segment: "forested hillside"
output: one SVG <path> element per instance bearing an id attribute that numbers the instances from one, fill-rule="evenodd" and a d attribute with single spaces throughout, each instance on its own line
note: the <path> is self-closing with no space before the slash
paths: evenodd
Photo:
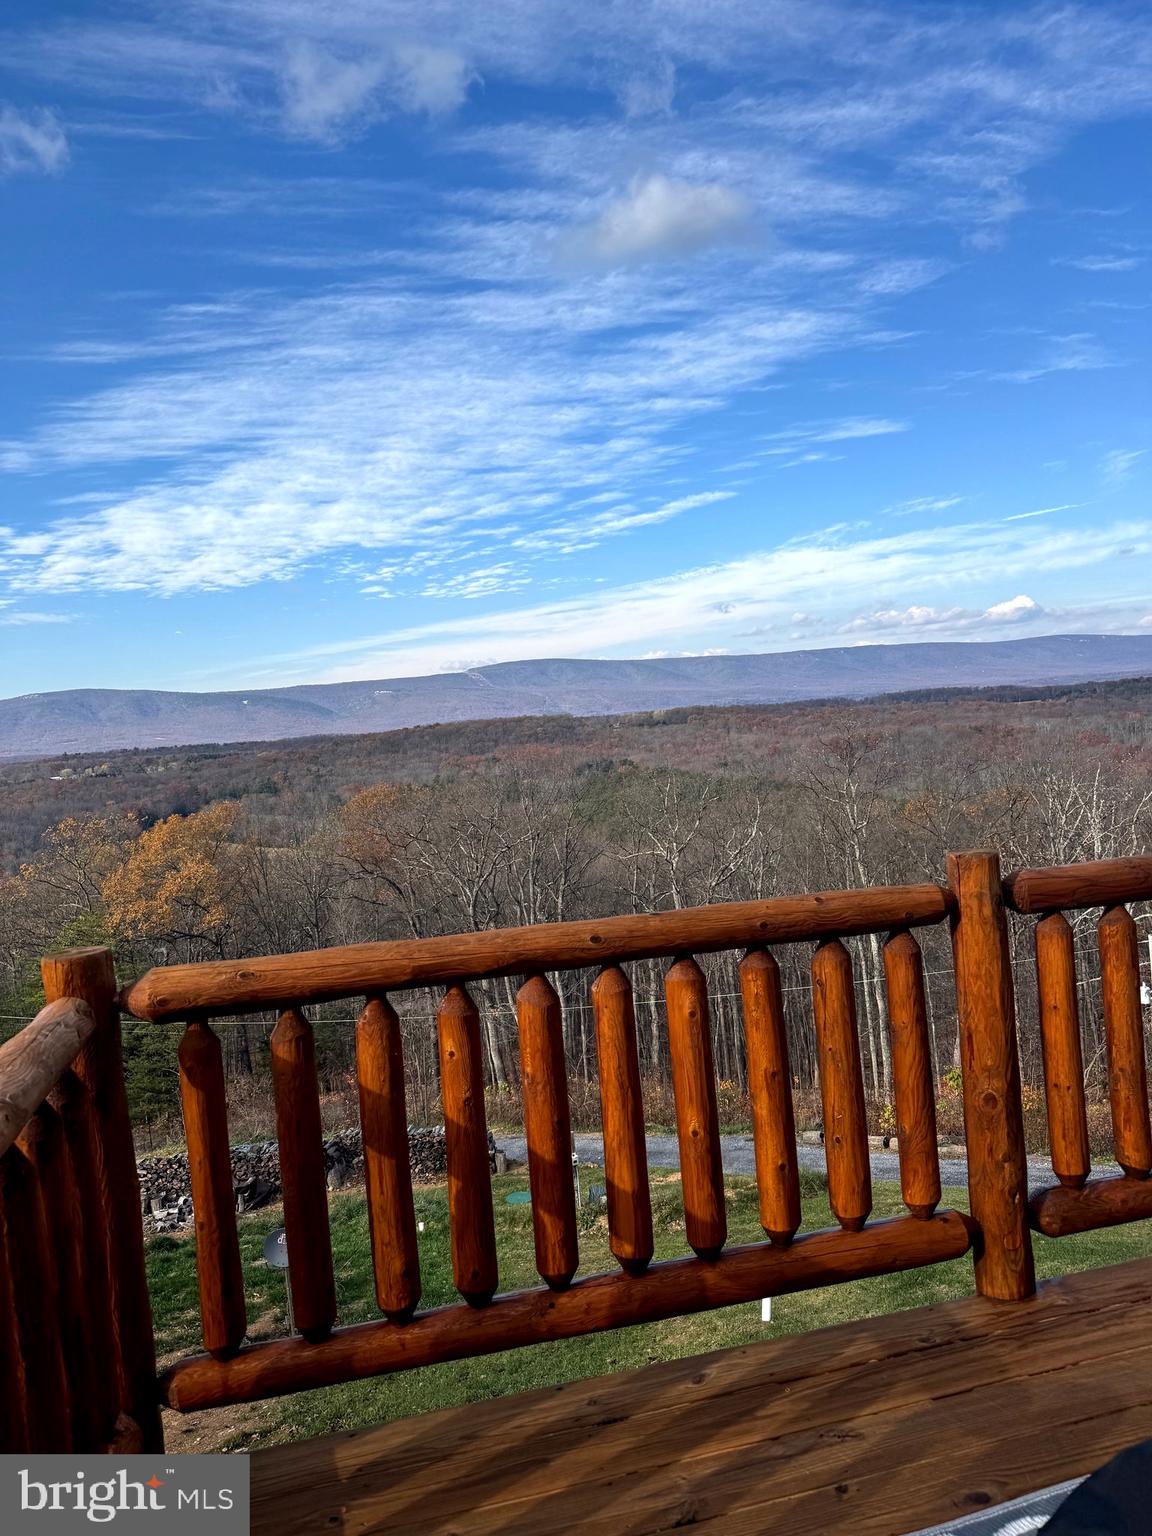
<path id="1" fill-rule="evenodd" d="M 537 718 L 238 748 L 128 753 L 5 766 L 0 774 L 5 872 L 0 878 L 1 1012 L 9 1029 L 37 1005 L 35 956 L 56 944 L 110 941 L 125 976 L 156 964 L 769 896 L 792 891 L 941 878 L 946 849 L 997 846 L 1008 864 L 1118 857 L 1152 845 L 1152 682 L 924 697 L 867 704 L 693 710 L 604 719 Z M 878 940 L 854 942 L 865 1067 L 876 1125 L 884 1126 L 890 1082 Z M 721 1096 L 738 1119 L 746 1074 L 731 956 L 708 960 Z M 143 1119 L 172 1111 L 176 1029 L 130 1025 L 134 1107 Z M 517 1072 L 512 983 L 490 984 L 484 1008 L 488 1070 L 498 1114 L 515 1117 Z M 594 1051 L 585 977 L 560 978 L 578 1118 L 594 1120 Z M 260 1120 L 267 1019 L 226 1028 L 237 1126 Z M 435 1119 L 437 1099 L 430 996 L 405 998 L 412 1118 Z M 666 1074 L 659 966 L 639 965 L 635 977 L 651 1112 L 659 1119 Z M 815 1085 L 807 1002 L 809 945 L 781 952 L 799 1094 Z M 955 1042 L 943 933 L 924 936 L 938 1072 L 946 1102 Z M 328 1088 L 340 1095 L 350 1060 L 351 1012 L 346 1004 L 317 1011 Z M 1084 1014 L 1090 1077 L 1100 1082 L 1103 1066 L 1090 915 L 1081 924 Z M 1040 1081 L 1028 955 L 1021 947 L 1018 966 L 1027 1081 Z"/>

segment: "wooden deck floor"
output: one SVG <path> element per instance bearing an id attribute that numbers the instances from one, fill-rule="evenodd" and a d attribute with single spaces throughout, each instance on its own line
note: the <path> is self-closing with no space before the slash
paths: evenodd
<path id="1" fill-rule="evenodd" d="M 804 1334 L 257 1453 L 252 1460 L 253 1531 L 257 1536 L 384 1532 L 392 1536 L 638 1536 L 684 1528 L 726 1536 L 822 1533 L 894 1536 L 1091 1470 L 1123 1446 L 1152 1436 L 1152 1260 L 1142 1260 L 1046 1283 L 1034 1300 L 1019 1305 L 966 1300 Z"/>

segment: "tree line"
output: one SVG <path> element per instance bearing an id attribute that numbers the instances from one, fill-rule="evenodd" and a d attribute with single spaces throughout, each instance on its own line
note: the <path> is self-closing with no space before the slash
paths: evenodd
<path id="1" fill-rule="evenodd" d="M 154 818 L 115 804 L 65 815 L 44 830 L 34 851 L 0 881 L 0 1012 L 9 1031 L 38 1006 L 36 957 L 49 948 L 76 942 L 109 942 L 125 977 L 155 965 L 654 910 L 833 888 L 941 879 L 946 849 L 995 846 L 1009 867 L 1122 856 L 1148 848 L 1152 805 L 1145 743 L 1068 732 L 954 728 L 946 701 L 917 705 L 909 729 L 891 729 L 892 713 L 860 708 L 811 712 L 804 731 L 746 732 L 738 747 L 698 768 L 681 752 L 676 766 L 556 748 L 546 737 L 452 764 L 449 772 L 348 786 L 322 795 L 247 793 Z M 852 940 L 865 1082 L 878 1125 L 892 1096 L 880 938 Z M 176 1028 L 131 1023 L 126 1030 L 134 1108 L 141 1119 L 169 1113 L 174 1105 Z M 747 1081 L 734 955 L 706 957 L 718 1078 L 737 1106 Z M 488 1083 L 513 1114 L 518 1081 L 513 979 L 479 987 Z M 814 1095 L 816 1064 L 809 1005 L 810 944 L 780 948 L 796 1092 Z M 587 973 L 558 976 L 573 1093 L 594 1117 L 595 1047 Z M 401 997 L 410 1085 L 417 1115 L 436 1115 L 435 998 L 425 991 Z M 664 1094 L 669 1079 L 660 962 L 633 965 L 642 1070 L 653 1094 Z M 946 1080 L 958 1047 L 946 932 L 922 932 L 937 1073 Z M 267 1017 L 222 1026 L 231 1082 L 265 1093 Z M 351 1006 L 345 1002 L 314 1010 L 326 1088 L 338 1093 L 351 1070 Z M 1089 1082 L 1102 1083 L 1104 1057 L 1090 914 L 1078 919 Z M 1014 933 L 1025 1080 L 1034 1091 L 1042 1081 L 1027 930 Z"/>

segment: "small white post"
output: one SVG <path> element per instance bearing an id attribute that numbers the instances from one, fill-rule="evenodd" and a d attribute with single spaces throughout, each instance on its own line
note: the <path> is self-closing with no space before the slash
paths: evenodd
<path id="1" fill-rule="evenodd" d="M 772 1319 L 772 1297 L 766 1297 L 761 1299 L 761 1321 L 764 1323 L 770 1323 Z"/>

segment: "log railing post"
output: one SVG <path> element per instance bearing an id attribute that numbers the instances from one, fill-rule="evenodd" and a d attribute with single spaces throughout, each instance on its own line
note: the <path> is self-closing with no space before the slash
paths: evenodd
<path id="1" fill-rule="evenodd" d="M 1014 992 L 998 855 L 992 851 L 948 855 L 949 884 L 956 904 L 951 918 L 971 1214 L 981 1232 L 974 1261 L 978 1293 L 998 1300 L 1019 1300 L 1034 1294 L 1035 1284 L 1027 1205 L 1027 1173 L 1015 1024 Z"/>
<path id="2" fill-rule="evenodd" d="M 87 1002 L 96 1014 L 99 1024 L 78 1055 L 74 1069 L 90 1098 L 95 1132 L 96 1180 L 107 1241 L 109 1291 L 112 1303 L 111 1325 L 118 1368 L 121 1413 L 133 1423 L 122 1426 L 120 1437 L 125 1443 L 139 1438 L 139 1447 L 147 1452 L 164 1448 L 158 1404 L 154 1335 L 145 1267 L 140 1195 L 133 1138 L 125 1086 L 116 979 L 111 951 L 101 948 L 79 948 L 45 956 L 40 967 L 48 1003 L 70 996 Z"/>

